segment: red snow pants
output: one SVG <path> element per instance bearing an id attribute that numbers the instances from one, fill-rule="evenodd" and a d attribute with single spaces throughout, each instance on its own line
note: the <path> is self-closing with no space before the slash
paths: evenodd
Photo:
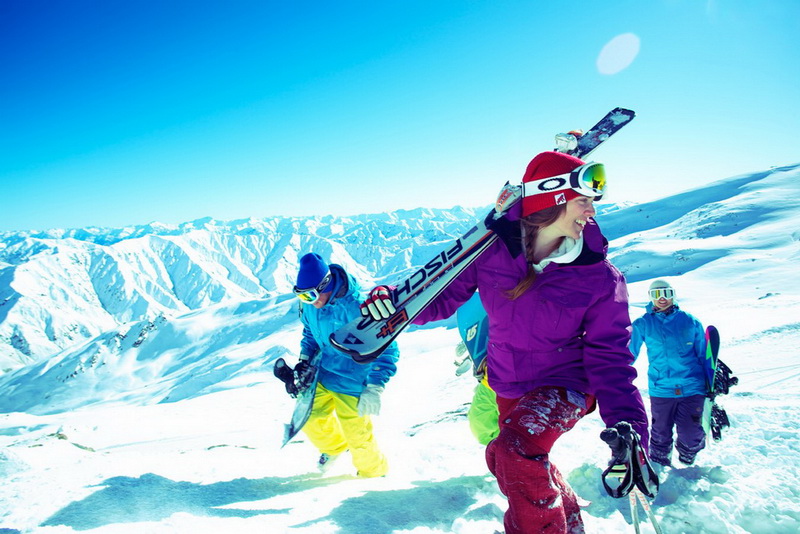
<path id="1" fill-rule="evenodd" d="M 487 466 L 497 479 L 499 487 L 508 500 L 508 507 L 504 520 L 506 534 L 551 534 L 559 533 L 580 534 L 585 533 L 576 496 L 557 468 L 549 462 L 549 453 L 555 441 L 574 426 L 581 418 L 594 408 L 594 396 L 558 387 L 540 387 L 517 399 L 497 398 L 500 430 L 499 436 L 486 447 Z"/>

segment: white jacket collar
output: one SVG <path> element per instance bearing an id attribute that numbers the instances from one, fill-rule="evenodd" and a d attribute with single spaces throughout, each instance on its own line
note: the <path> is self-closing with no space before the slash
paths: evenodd
<path id="1" fill-rule="evenodd" d="M 538 263 L 530 264 L 537 274 L 542 272 L 546 266 L 553 262 L 561 264 L 567 264 L 577 259 L 583 247 L 584 238 L 582 232 L 577 240 L 567 237 L 563 239 L 561 245 L 548 256 Z"/>

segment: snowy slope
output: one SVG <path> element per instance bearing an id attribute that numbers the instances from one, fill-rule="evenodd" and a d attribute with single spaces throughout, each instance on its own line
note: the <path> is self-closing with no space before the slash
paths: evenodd
<path id="1" fill-rule="evenodd" d="M 391 463 L 391 474 L 379 480 L 356 479 L 346 457 L 324 476 L 314 473 L 315 450 L 302 439 L 278 449 L 292 403 L 271 373 L 271 361 L 280 356 L 293 360 L 300 334 L 293 300 L 264 293 L 260 298 L 230 298 L 110 326 L 97 335 L 50 357 L 0 377 L 0 532 L 198 533 L 202 532 L 485 533 L 501 528 L 505 502 L 485 467 L 482 448 L 470 435 L 464 414 L 475 382 L 469 375 L 455 376 L 452 362 L 458 335 L 452 327 L 417 330 L 401 335 L 399 372 L 386 389 L 382 414 L 376 420 L 378 438 Z M 678 290 L 681 306 L 722 331 L 722 359 L 731 366 L 741 382 L 722 402 L 734 423 L 723 440 L 700 454 L 694 467 L 665 469 L 654 510 L 666 533 L 793 533 L 800 530 L 800 426 L 795 415 L 800 407 L 800 289 L 793 282 L 800 250 L 797 226 L 800 198 L 800 166 L 729 179 L 647 205 L 619 208 L 597 218 L 610 237 L 613 259 L 629 276 L 633 318 L 641 314 L 648 282 L 655 277 L 669 277 Z M 594 413 L 557 443 L 552 458 L 587 504 L 583 515 L 589 532 L 614 533 L 631 531 L 627 502 L 606 497 L 598 479 L 609 453 L 598 437 L 603 425 Z M 647 396 L 645 354 L 637 361 L 638 385 Z M 402 252 L 370 259 L 374 266 L 391 264 Z M 410 248 L 408 239 L 397 238 L 398 246 Z M 57 244 L 67 251 L 74 238 Z M 84 240 L 94 246 L 116 246 Z M 347 235 L 346 228 L 329 230 Z"/>

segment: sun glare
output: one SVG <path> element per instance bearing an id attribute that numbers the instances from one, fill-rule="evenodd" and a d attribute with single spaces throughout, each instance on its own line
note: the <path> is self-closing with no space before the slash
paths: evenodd
<path id="1" fill-rule="evenodd" d="M 598 70 L 601 74 L 608 75 L 616 74 L 629 67 L 638 55 L 640 48 L 640 39 L 634 33 L 625 33 L 617 36 L 612 39 L 603 47 L 597 59 L 597 66 Z"/>

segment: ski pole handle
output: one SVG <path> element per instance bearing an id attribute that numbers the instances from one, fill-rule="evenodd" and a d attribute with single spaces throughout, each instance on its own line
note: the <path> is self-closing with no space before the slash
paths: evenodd
<path id="1" fill-rule="evenodd" d="M 630 440 L 630 437 L 633 432 L 633 429 L 629 422 L 624 421 L 620 421 L 613 426 L 617 431 L 621 437 L 627 441 Z"/>
<path id="2" fill-rule="evenodd" d="M 616 428 L 607 428 L 601 432 L 600 437 L 603 441 L 609 445 L 613 449 L 617 445 L 620 439 L 619 433 Z"/>
<path id="3" fill-rule="evenodd" d="M 612 455 L 612 459 L 610 463 L 616 463 L 624 461 L 629 453 L 631 446 L 632 435 L 633 429 L 629 423 L 623 421 L 614 425 L 614 427 L 607 428 L 601 432 L 600 437 L 611 449 Z"/>

